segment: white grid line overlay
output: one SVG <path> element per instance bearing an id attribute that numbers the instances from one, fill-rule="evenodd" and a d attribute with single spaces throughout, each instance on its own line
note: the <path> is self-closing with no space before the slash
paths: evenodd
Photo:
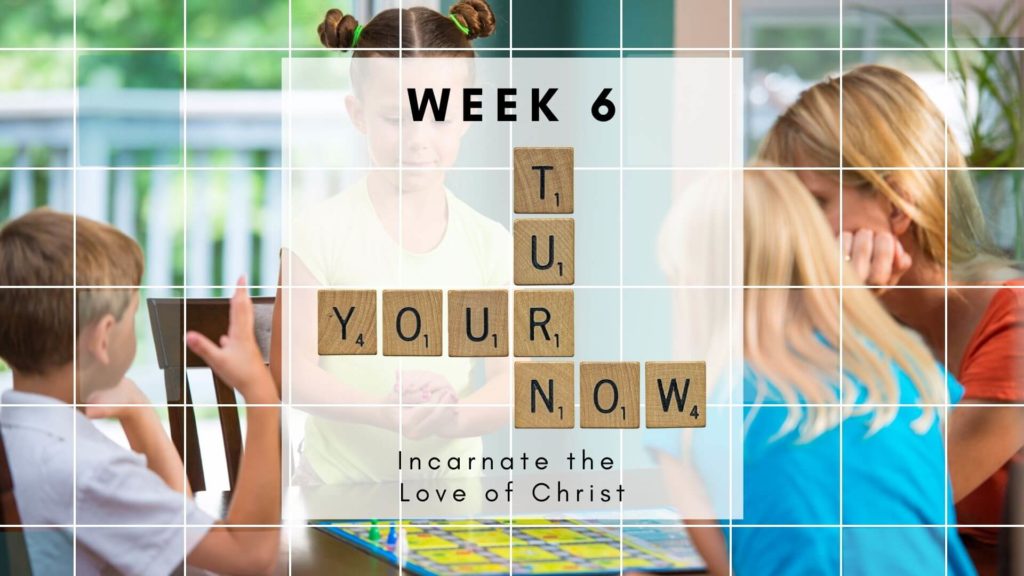
<path id="1" fill-rule="evenodd" d="M 531 53 L 584 52 L 602 53 L 612 57 L 622 51 L 628 53 L 716 53 L 732 52 L 740 54 L 751 53 L 788 52 L 792 53 L 809 52 L 846 52 L 939 53 L 947 50 L 940 46 L 925 48 L 876 46 L 852 47 L 627 47 L 623 49 L 614 46 L 602 47 L 473 47 L 477 53 L 500 52 Z M 183 51 L 196 52 L 288 52 L 288 47 L 186 47 L 163 46 L 159 47 L 90 47 L 77 49 L 77 53 L 132 52 L 159 52 L 178 53 Z M 310 48 L 292 47 L 291 52 L 322 54 L 373 51 L 367 48 Z M 11 52 L 74 52 L 73 48 L 56 46 L 52 47 L 0 47 L 0 53 Z M 1024 47 L 1007 47 L 995 49 L 964 46 L 948 47 L 949 52 L 1024 52 Z M 430 48 L 430 52 L 462 51 L 462 48 Z M 414 52 L 420 48 L 389 48 L 388 51 Z"/>
<path id="2" fill-rule="evenodd" d="M 282 471 L 282 515 L 287 507 L 292 484 L 293 453 L 291 443 L 292 436 L 291 429 L 292 399 L 291 395 L 292 369 L 291 353 L 292 331 L 290 307 L 281 306 L 281 323 L 284 324 L 286 314 L 289 332 L 287 348 L 282 345 L 280 367 L 281 373 L 287 368 L 289 376 L 287 380 L 282 376 L 280 394 L 282 403 L 281 436 L 282 463 L 284 467 Z M 283 127 L 287 135 L 283 140 L 288 142 L 287 150 L 282 150 L 282 165 L 291 167 L 292 163 L 291 152 L 291 106 L 289 100 L 292 93 L 292 71 L 294 35 L 293 16 L 293 0 L 288 0 L 288 59 L 286 67 L 288 71 L 287 88 L 283 104 L 288 111 Z M 291 171 L 286 182 L 285 200 L 282 204 L 283 214 L 282 230 L 287 230 L 287 234 L 291 234 L 293 218 L 291 187 Z M 293 542 L 291 526 L 295 522 L 289 518 L 288 528 L 281 528 L 287 531 L 286 539 L 287 543 L 288 572 L 289 576 L 293 573 Z M 288 399 L 284 398 L 284 382 L 288 383 Z M 291 289 L 287 287 L 288 295 L 286 301 L 291 302 Z M 276 293 L 283 294 L 285 289 L 280 287 Z M 289 238 L 288 246 L 294 246 L 293 241 Z M 289 274 L 287 285 L 293 280 Z M 281 276 L 285 273 L 282 267 Z M 281 249 L 280 254 L 285 254 Z"/>
<path id="3" fill-rule="evenodd" d="M 735 185 L 731 170 L 728 184 L 729 202 L 729 286 L 730 297 L 727 302 L 728 309 L 729 335 L 728 371 L 729 403 L 734 404 L 733 344 L 734 338 L 732 291 L 735 284 L 733 259 L 734 255 L 734 214 L 733 197 Z M 733 491 L 734 485 L 733 455 L 734 439 L 732 417 L 733 407 L 726 412 L 730 421 L 728 425 L 728 524 L 727 565 L 729 573 L 733 574 L 733 563 L 734 495 Z M 734 36 L 734 1 L 729 0 L 728 11 L 728 29 L 729 43 L 728 60 L 730 68 L 729 73 L 729 92 L 732 99 L 734 90 L 732 67 L 735 61 L 733 46 L 735 41 Z M 732 166 L 734 159 L 733 141 L 734 137 L 734 113 L 730 104 L 729 109 L 728 165 Z"/>
<path id="4" fill-rule="evenodd" d="M 72 18 L 73 38 L 72 49 L 73 59 L 72 88 L 73 92 L 72 113 L 72 152 L 71 157 L 72 169 L 78 166 L 78 119 L 79 115 L 78 80 L 78 61 L 77 0 L 72 0 Z M 73 460 L 72 466 L 73 474 L 72 484 L 73 488 L 73 504 L 72 519 L 75 526 L 72 527 L 72 563 L 73 573 L 77 574 L 78 539 L 77 534 L 77 477 L 77 422 L 73 420 L 72 434 Z M 75 253 L 72 257 L 73 265 L 73 285 L 77 285 L 77 220 L 73 218 L 73 244 Z M 72 205 L 73 213 L 77 214 L 77 174 L 72 170 Z M 73 409 L 77 411 L 78 387 L 77 370 L 72 370 Z M 77 336 L 77 289 L 73 288 L 73 326 L 74 332 Z M 72 348 L 73 356 L 73 362 L 77 367 L 77 345 Z"/>
<path id="5" fill-rule="evenodd" d="M 948 285 L 949 281 L 948 256 L 948 248 L 949 220 L 948 213 L 949 123 L 947 107 L 943 107 L 944 146 L 943 150 L 944 166 L 945 170 L 943 179 L 944 211 L 944 285 L 944 344 L 945 358 L 948 358 Z M 948 576 L 949 570 L 949 507 L 947 503 L 950 498 L 950 476 L 948 462 L 948 423 L 949 411 L 948 407 L 949 397 L 943 409 L 943 469 L 945 473 L 943 509 L 944 524 L 943 535 L 943 555 L 944 575 Z M 943 5 L 944 15 L 944 37 L 943 70 L 944 82 L 947 92 L 949 85 L 949 0 L 944 0 Z M 946 362 L 942 362 L 944 381 L 948 380 L 948 369 Z"/>
<path id="6" fill-rule="evenodd" d="M 509 363 L 508 377 L 509 391 L 509 455 L 514 454 L 515 418 L 515 364 L 513 358 Z M 514 160 L 510 160 L 508 195 L 509 225 L 509 231 L 511 235 L 515 214 L 514 206 L 515 190 L 515 167 Z M 509 47 L 508 51 L 509 85 L 514 86 L 514 75 L 513 54 L 511 48 L 512 44 L 514 20 L 514 1 L 509 1 Z M 509 555 L 508 564 L 509 573 L 513 571 L 514 560 L 513 553 L 514 532 L 513 528 L 514 524 L 510 520 L 508 529 L 509 539 L 508 551 Z M 506 248 L 510 256 L 508 264 L 508 279 L 514 279 L 514 241 Z M 509 124 L 509 155 L 514 154 L 514 136 L 515 122 Z M 507 318 L 514 318 L 514 293 L 507 300 Z M 509 497 L 509 518 L 514 519 L 514 509 L 513 498 Z M 510 329 L 508 338 L 510 346 L 514 346 L 514 334 Z M 511 469 L 508 475 L 510 486 L 513 480 L 514 473 Z"/>
<path id="7" fill-rule="evenodd" d="M 845 415 L 845 410 L 841 407 L 838 427 L 839 443 L 839 508 L 838 515 L 840 523 L 838 545 L 839 574 L 842 576 L 844 572 L 844 478 L 844 462 L 843 443 Z M 843 377 L 845 373 L 843 368 L 844 360 L 844 323 L 845 319 L 844 308 L 844 290 L 839 290 L 839 353 L 837 379 L 839 390 L 839 402 L 841 406 L 845 403 L 844 393 L 845 389 Z M 844 76 L 844 54 L 841 50 L 839 54 L 839 157 L 837 161 L 841 167 L 844 163 Z M 839 171 L 839 220 L 841 229 L 844 221 L 844 195 L 842 191 L 844 182 L 844 169 Z M 843 0 L 839 0 L 839 44 L 841 48 L 844 44 L 843 13 Z M 845 256 L 842 242 L 837 242 L 837 251 L 841 262 Z M 839 265 L 839 284 L 844 286 L 844 266 Z"/>
<path id="8" fill-rule="evenodd" d="M 180 103 L 181 125 L 181 152 L 180 161 L 186 175 L 188 167 L 187 145 L 188 137 L 188 79 L 187 75 L 188 61 L 187 41 L 188 37 L 188 1 L 182 0 L 182 31 L 183 35 L 181 52 L 182 60 L 182 89 Z M 187 356 L 183 347 L 181 363 L 181 392 L 183 405 L 182 432 L 182 472 L 185 488 L 182 492 L 182 521 L 187 523 L 190 486 L 188 480 L 187 468 L 189 460 L 188 445 L 187 388 Z M 188 215 L 188 178 L 182 178 L 181 185 L 183 189 L 182 199 L 183 207 L 183 214 Z M 188 328 L 188 290 L 183 290 L 182 318 L 184 328 Z M 188 561 L 187 539 L 182 537 L 183 572 L 187 575 L 189 571 Z M 187 246 L 182 250 L 183 262 L 183 284 L 188 285 L 188 261 Z M 188 219 L 186 216 L 183 220 L 183 237 L 188 238 Z"/>
<path id="9" fill-rule="evenodd" d="M 840 167 L 800 166 L 776 167 L 727 167 L 710 165 L 706 166 L 625 166 L 620 169 L 625 172 L 719 172 L 723 171 L 740 172 L 802 171 L 823 172 L 838 172 L 845 169 Z M 255 171 L 278 172 L 341 172 L 348 171 L 371 172 L 397 172 L 400 167 L 346 166 L 296 167 L 274 166 L 190 166 L 188 172 L 232 172 Z M 150 172 L 182 172 L 182 166 L 166 165 L 111 166 L 89 165 L 75 168 L 62 166 L 40 166 L 36 167 L 0 166 L 0 171 L 65 172 L 89 172 L 94 171 L 127 172 L 135 171 Z M 993 167 L 979 168 L 950 166 L 947 172 L 1024 172 L 1024 167 Z M 871 167 L 879 171 L 938 172 L 947 170 L 941 166 Z M 478 172 L 489 171 L 506 173 L 511 167 L 454 166 L 446 168 L 446 172 Z M 574 171 L 585 172 L 620 171 L 618 166 L 577 166 Z M 431 171 L 427 168 L 409 166 L 400 168 L 406 172 Z"/>
<path id="10" fill-rule="evenodd" d="M 0 53 L 17 52 L 58 52 L 69 51 L 73 54 L 72 73 L 72 89 L 74 96 L 72 126 L 72 165 L 68 167 L 0 167 L 0 171 L 12 170 L 67 171 L 72 172 L 72 204 L 74 212 L 78 212 L 77 195 L 77 173 L 95 170 L 125 170 L 176 171 L 181 172 L 207 170 L 229 171 L 234 170 L 275 170 L 289 173 L 288 183 L 284 192 L 287 200 L 284 216 L 288 217 L 291 206 L 291 173 L 306 170 L 319 170 L 315 168 L 293 168 L 289 159 L 280 167 L 188 167 L 188 123 L 186 114 L 188 98 L 187 73 L 189 52 L 246 52 L 269 52 L 286 50 L 279 48 L 244 48 L 188 47 L 188 22 L 187 0 L 183 4 L 183 39 L 181 48 L 94 48 L 82 49 L 78 48 L 77 0 L 73 0 L 73 11 L 72 26 L 73 42 L 71 47 L 45 48 L 0 48 Z M 79 160 L 78 131 L 79 105 L 78 98 L 78 55 L 85 53 L 115 51 L 136 52 L 143 51 L 182 53 L 182 74 L 183 88 L 180 102 L 182 119 L 181 166 L 144 167 L 140 166 L 131 167 L 82 166 Z M 872 50 L 867 48 L 844 46 L 843 6 L 845 0 L 840 0 L 839 21 L 840 46 L 836 48 L 737 48 L 733 46 L 734 4 L 730 0 L 729 11 L 729 47 L 722 48 L 625 48 L 624 31 L 624 0 L 619 0 L 619 46 L 617 51 L 612 48 L 514 48 L 512 30 L 512 1 L 509 10 L 509 48 L 474 48 L 479 52 L 496 51 L 507 52 L 510 57 L 519 52 L 576 52 L 611 53 L 618 52 L 620 81 L 620 113 L 624 113 L 624 95 L 625 89 L 623 65 L 627 52 L 667 52 L 688 53 L 728 51 L 730 63 L 736 54 L 751 52 L 802 52 L 819 51 L 838 52 L 840 60 L 840 118 L 843 118 L 843 101 L 842 76 L 845 52 L 862 52 Z M 744 170 L 733 166 L 732 138 L 730 138 L 729 166 L 725 168 L 715 167 L 702 168 L 692 167 L 628 167 L 624 165 L 624 145 L 623 126 L 620 122 L 619 157 L 619 167 L 575 167 L 581 171 L 619 171 L 619 243 L 620 247 L 619 272 L 619 283 L 615 285 L 592 285 L 573 286 L 573 290 L 580 289 L 617 288 L 619 292 L 619 352 L 620 360 L 624 359 L 623 310 L 624 291 L 628 289 L 650 289 L 683 290 L 716 289 L 741 290 L 759 287 L 736 286 L 732 281 L 732 266 L 730 266 L 730 284 L 726 286 L 682 286 L 632 285 L 625 282 L 623 246 L 624 229 L 623 225 L 624 209 L 624 173 L 630 171 L 641 171 L 664 170 L 668 171 L 707 170 Z M 931 49 L 905 48 L 882 48 L 887 52 L 943 52 L 945 64 L 944 76 L 945 84 L 949 86 L 949 54 L 957 52 L 971 52 L 984 50 L 975 48 L 950 47 L 950 4 L 947 0 L 944 4 L 944 47 Z M 846 524 L 843 520 L 843 460 L 842 425 L 839 429 L 840 441 L 839 455 L 840 469 L 839 477 L 840 489 L 840 522 L 836 525 L 799 525 L 803 527 L 838 527 L 840 531 L 839 547 L 840 575 L 843 570 L 843 531 L 846 526 L 887 528 L 900 527 L 895 525 L 864 525 Z M 916 286 L 912 289 L 935 288 L 944 290 L 944 348 L 948 358 L 949 303 L 949 266 L 948 258 L 944 264 L 944 284 L 934 286 Z M 878 168 L 882 170 L 930 170 L 947 172 L 964 171 L 1021 171 L 1024 167 L 989 169 L 953 168 L 949 166 L 947 153 L 942 167 L 902 167 Z M 733 496 L 732 467 L 732 432 L 730 427 L 729 492 L 729 558 L 731 571 L 733 522 L 732 517 Z M 76 429 L 73 433 L 73 444 L 75 448 L 75 493 L 76 505 L 72 515 L 73 547 L 77 549 L 77 527 L 88 527 L 77 523 L 77 434 Z M 297 48 L 293 47 L 292 12 L 292 2 L 289 0 L 288 33 L 288 55 L 290 60 L 294 52 L 322 52 L 326 50 L 315 48 Z M 950 524 L 949 507 L 944 508 L 944 548 L 946 552 L 945 570 L 948 574 L 949 529 L 964 524 Z M 843 303 L 843 289 L 848 288 L 843 279 L 843 267 L 840 265 L 840 286 L 807 287 L 812 288 L 834 288 L 840 290 L 840 349 L 842 349 Z M 451 171 L 466 170 L 481 170 L 508 171 L 510 186 L 514 179 L 514 165 L 503 167 L 453 167 Z M 183 285 L 165 286 L 145 286 L 142 288 L 230 288 L 230 286 L 188 286 L 188 269 L 185 265 Z M 253 286 L 249 288 L 278 288 L 289 293 L 296 289 L 325 288 L 321 286 L 296 286 L 287 281 L 275 286 Z M 944 444 L 948 442 L 948 418 L 951 405 L 948 401 L 937 405 L 943 407 Z M 68 287 L 75 291 L 76 327 L 77 334 L 77 291 L 86 288 L 77 284 L 77 254 L 73 258 L 75 277 L 73 285 Z M 730 399 L 728 404 L 708 404 L 708 406 L 726 406 L 731 409 L 755 405 L 733 402 L 731 379 L 733 375 L 730 368 Z M 186 403 L 182 390 L 182 404 L 154 404 L 153 407 L 186 406 L 195 407 L 218 406 L 218 404 Z M 400 129 L 399 134 L 399 168 L 376 168 L 380 169 L 398 170 L 400 187 L 404 170 L 417 170 L 401 166 L 402 149 Z M 838 408 L 846 407 L 842 383 L 843 366 L 842 353 L 839 362 L 840 387 Z M 514 419 L 513 409 L 514 383 L 513 373 L 510 369 L 510 400 L 508 405 L 510 422 Z M 945 134 L 945 147 L 948 154 L 949 144 L 949 120 L 947 108 L 943 107 Z M 619 528 L 621 538 L 623 528 L 632 526 L 625 521 L 623 505 L 620 501 L 619 523 L 611 525 Z M 623 448 L 623 431 L 619 430 L 620 483 L 622 480 Z M 398 204 L 399 224 L 398 229 L 400 247 L 402 244 L 402 200 L 400 195 Z M 290 386 L 287 401 L 281 405 L 283 415 L 286 409 L 304 406 L 292 402 Z M 287 470 L 291 465 L 292 453 L 290 445 L 282 442 L 282 449 L 286 454 Z M 184 214 L 188 214 L 187 179 L 183 179 L 182 186 L 186 189 L 183 199 Z M 945 247 L 948 254 L 949 210 L 945 214 Z M 817 170 L 833 170 L 839 172 L 840 187 L 842 187 L 844 167 L 832 168 L 813 168 Z M 77 377 L 76 373 L 73 379 L 74 407 L 78 408 Z M 289 574 L 291 570 L 292 543 L 289 533 L 288 542 Z M 948 179 L 944 179 L 944 200 L 948 207 Z M 399 410 L 399 449 L 402 444 L 402 418 Z M 944 467 L 948 481 L 948 445 L 944 455 Z M 839 127 L 840 152 L 843 148 L 843 121 Z M 187 475 L 188 456 L 186 442 L 183 474 Z M 339 404 L 335 405 L 319 404 L 317 406 L 378 406 L 372 405 Z M 187 509 L 188 495 L 183 493 L 183 515 Z M 288 362 L 289 382 L 293 380 L 292 363 Z M 1006 406 L 1001 404 L 978 404 L 971 407 Z M 331 167 L 322 169 L 344 171 L 352 168 L 340 167 Z M 620 539 L 620 573 L 624 570 L 621 553 L 622 544 Z M 730 215 L 732 212 L 732 183 L 730 179 Z M 402 270 L 400 250 L 399 283 L 402 284 Z M 1021 48 L 998 50 L 1004 52 L 1021 52 Z M 840 221 L 843 217 L 843 202 L 840 194 Z M 966 288 L 991 289 L 991 286 L 967 286 Z M 291 313 L 284 311 L 289 326 L 291 327 Z M 510 222 L 512 218 L 511 208 L 513 195 L 509 194 Z M 289 330 L 288 351 L 292 349 L 291 330 Z M 399 408 L 402 404 L 402 388 L 399 386 Z M 291 70 L 289 66 L 288 88 L 290 93 L 291 83 Z M 944 491 L 948 502 L 949 486 L 947 481 Z M 730 336 L 732 332 L 732 309 L 730 305 Z M 187 236 L 188 220 L 186 216 L 183 225 Z M 839 246 L 839 259 L 844 258 L 843 249 Z M 289 262 L 288 277 L 293 278 L 292 269 Z M 733 128 L 732 114 L 730 112 L 730 135 Z M 509 448 L 512 452 L 513 439 L 510 433 Z M 403 518 L 401 505 L 399 503 L 399 521 Z M 400 59 L 406 49 L 402 47 L 399 51 Z M 399 97 L 402 90 L 402 82 L 400 78 L 399 83 Z M 513 137 L 510 129 L 510 155 Z M 512 66 L 510 65 L 509 80 L 512 81 Z M 77 361 L 77 347 L 72 351 Z M 363 167 L 358 170 L 371 170 L 375 168 Z M 948 375 L 949 369 L 944 365 L 944 372 Z M 77 233 L 74 240 L 77 252 Z M 506 406 L 500 404 L 478 406 Z M 187 264 L 187 246 L 184 253 Z M 926 527 L 921 525 L 912 525 L 908 527 Z M 782 525 L 765 525 L 773 528 Z M 755 525 L 744 525 L 744 527 L 758 527 Z M 511 515 L 512 505 L 510 500 L 509 509 Z M 291 233 L 291 226 L 286 226 L 287 230 Z M 186 425 L 183 435 L 188 434 Z M 344 286 L 344 288 L 355 288 L 355 286 Z M 512 528 L 510 523 L 509 530 L 511 536 Z M 287 526 L 282 521 L 281 528 Z M 187 289 L 184 298 L 188 299 Z M 402 478 L 399 470 L 399 483 Z M 730 348 L 730 367 L 732 357 Z M 511 297 L 508 304 L 512 307 Z M 515 358 L 510 358 L 511 365 Z M 730 259 L 733 252 L 730 248 Z M 54 287 L 39 287 L 50 289 Z M 512 562 L 510 553 L 510 567 Z"/>
<path id="11" fill-rule="evenodd" d="M 624 335 L 623 312 L 624 294 L 623 285 L 625 273 L 622 255 L 624 243 L 624 173 L 622 169 L 624 164 L 624 124 L 620 116 L 619 123 L 619 150 L 618 193 L 619 233 L 618 237 L 619 247 L 619 294 L 618 309 L 619 329 L 619 361 L 624 360 Z M 619 7 L 619 109 L 624 115 L 625 109 L 624 54 L 623 50 L 624 40 L 623 34 L 624 6 L 624 0 L 619 0 Z M 620 575 L 624 574 L 624 503 L 620 495 L 619 508 L 619 565 Z M 620 429 L 618 433 L 619 441 L 619 485 L 624 486 L 624 430 Z"/>

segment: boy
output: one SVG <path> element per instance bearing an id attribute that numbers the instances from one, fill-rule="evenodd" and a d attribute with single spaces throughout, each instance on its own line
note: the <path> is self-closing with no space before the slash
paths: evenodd
<path id="1" fill-rule="evenodd" d="M 272 525 L 280 523 L 280 453 L 278 392 L 262 360 L 254 338 L 252 306 L 242 278 L 232 299 L 229 331 L 217 345 L 193 332 L 186 336 L 188 345 L 243 396 L 249 408 L 246 441 L 236 488 L 223 525 L 201 512 L 192 500 L 180 458 L 143 393 L 124 376 L 135 355 L 134 315 L 138 307 L 143 265 L 141 248 L 131 239 L 109 225 L 40 208 L 6 224 L 0 230 L 0 356 L 13 369 L 13 388 L 0 398 L 0 425 L 22 524 L 58 526 L 52 530 L 26 530 L 26 546 L 34 574 L 71 573 L 73 549 L 77 573 L 168 574 L 183 563 L 221 573 L 268 573 L 278 560 L 279 528 L 239 528 L 232 525 Z M 133 451 L 126 451 L 102 434 L 89 418 L 117 418 Z M 73 404 L 84 404 L 84 416 Z M 73 290 L 75 273 L 79 290 Z"/>

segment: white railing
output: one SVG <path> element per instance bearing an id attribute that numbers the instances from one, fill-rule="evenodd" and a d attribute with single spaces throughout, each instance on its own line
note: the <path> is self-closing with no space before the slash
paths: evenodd
<path id="1" fill-rule="evenodd" d="M 123 90 L 107 94 L 81 93 L 79 99 L 78 136 L 78 169 L 72 172 L 73 96 L 66 92 L 0 94 L 0 147 L 14 151 L 14 165 L 0 179 L 0 217 L 13 218 L 41 205 L 108 222 L 141 241 L 146 255 L 147 285 L 177 285 L 175 255 L 181 248 L 183 220 L 187 220 L 185 264 L 189 286 L 232 285 L 240 273 L 249 273 L 251 284 L 273 285 L 276 281 L 281 232 L 282 195 L 281 158 L 281 97 L 278 91 L 189 91 L 184 107 L 178 91 L 150 90 Z M 188 171 L 180 170 L 183 147 L 188 153 Z M 77 179 L 77 203 L 72 200 L 71 178 Z M 182 213 L 186 192 L 188 211 L 183 218 L 171 217 Z M 182 123 L 181 109 L 187 111 L 187 126 Z M 203 290 L 189 292 L 199 297 Z"/>

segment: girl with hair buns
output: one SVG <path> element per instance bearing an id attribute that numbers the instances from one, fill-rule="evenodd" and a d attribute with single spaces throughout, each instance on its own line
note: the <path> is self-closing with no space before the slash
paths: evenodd
<path id="1" fill-rule="evenodd" d="M 921 334 L 932 352 L 965 387 L 964 405 L 951 414 L 948 432 L 949 467 L 960 525 L 1001 525 L 1009 467 L 1024 445 L 1024 300 L 1024 274 L 1001 255 L 988 236 L 985 221 L 956 139 L 945 125 L 943 115 L 914 81 L 900 71 L 881 66 L 863 66 L 809 88 L 777 121 L 763 143 L 760 154 L 766 161 L 797 168 L 797 175 L 821 205 L 854 270 L 846 282 L 877 286 L 889 314 Z M 998 528 L 964 527 L 960 531 L 981 573 L 995 573 Z M 844 167 L 842 188 L 836 166 L 841 160 Z M 948 264 L 948 331 L 945 315 Z"/>
<path id="2" fill-rule="evenodd" d="M 375 288 L 497 288 L 508 287 L 510 235 L 504 226 L 479 214 L 445 186 L 446 170 L 455 163 L 468 124 L 459 120 L 412 122 L 407 103 L 398 99 L 399 71 L 404 86 L 451 87 L 453 109 L 461 109 L 461 89 L 473 82 L 472 40 L 490 35 L 495 29 L 495 16 L 484 0 L 464 0 L 453 5 L 447 16 L 425 7 L 385 10 L 364 24 L 336 9 L 329 10 L 317 30 L 321 41 L 328 48 L 354 49 L 351 64 L 352 91 L 343 102 L 355 129 L 365 136 L 372 168 L 364 179 L 312 206 L 295 207 L 291 243 L 282 253 L 282 269 L 289 272 L 291 285 Z M 483 361 L 484 385 L 471 387 L 472 360 L 464 357 L 318 356 L 316 290 L 293 289 L 277 298 L 272 339 L 272 369 L 281 377 L 282 307 L 295 318 L 290 353 L 293 401 L 310 413 L 293 482 L 297 484 L 368 482 L 398 479 L 394 451 L 383 447 L 398 448 L 399 402 L 402 398 L 401 430 L 405 455 L 455 457 L 480 456 L 482 434 L 506 425 L 508 409 L 479 406 L 508 403 L 508 359 L 491 357 Z M 416 472 L 405 471 L 404 479 L 417 478 Z"/>

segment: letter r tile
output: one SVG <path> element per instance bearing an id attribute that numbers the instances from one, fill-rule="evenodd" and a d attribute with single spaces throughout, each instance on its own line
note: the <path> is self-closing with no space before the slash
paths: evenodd
<path id="1" fill-rule="evenodd" d="M 519 357 L 569 357 L 574 355 L 574 294 L 572 290 L 561 289 L 557 290 L 516 290 L 514 294 L 514 312 L 513 321 L 514 343 L 514 356 Z"/>

